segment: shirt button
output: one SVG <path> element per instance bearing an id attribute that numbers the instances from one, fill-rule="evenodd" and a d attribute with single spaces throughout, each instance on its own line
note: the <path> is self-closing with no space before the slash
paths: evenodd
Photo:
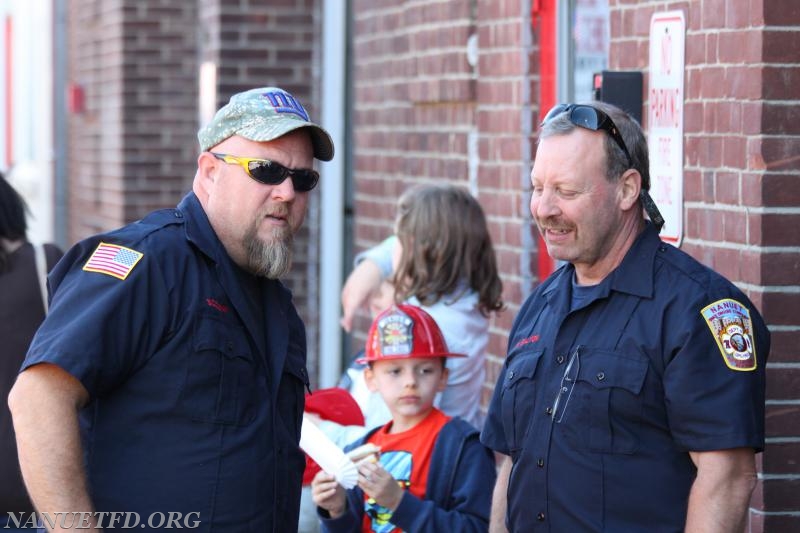
<path id="1" fill-rule="evenodd" d="M 544 460 L 543 458 L 539 458 L 537 461 L 537 466 L 541 468 L 542 467 L 544 466 Z"/>
<path id="2" fill-rule="evenodd" d="M 603 381 L 605 378 L 604 372 L 599 372 L 596 376 L 598 381 Z"/>
<path id="3" fill-rule="evenodd" d="M 563 355 L 559 355 L 556 359 L 557 363 L 559 364 L 563 364 L 564 360 L 565 362 L 565 358 Z"/>
<path id="4" fill-rule="evenodd" d="M 545 414 L 547 415 L 551 415 L 552 413 L 552 409 L 551 407 L 547 407 L 545 410 Z"/>
<path id="5" fill-rule="evenodd" d="M 544 521 L 545 519 L 545 514 L 541 512 L 537 514 L 537 520 L 540 521 Z"/>
<path id="6" fill-rule="evenodd" d="M 509 370 L 507 374 L 507 379 L 513 379 L 514 375 L 514 371 L 513 370 Z"/>

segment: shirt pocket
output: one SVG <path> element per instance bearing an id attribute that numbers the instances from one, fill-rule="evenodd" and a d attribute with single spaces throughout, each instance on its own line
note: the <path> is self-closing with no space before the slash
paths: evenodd
<path id="1" fill-rule="evenodd" d="M 505 364 L 502 385 L 501 410 L 505 437 L 513 458 L 523 446 L 524 438 L 532 421 L 535 405 L 535 391 L 534 378 L 539 361 L 542 357 L 543 351 L 524 351 L 510 354 Z"/>
<path id="2" fill-rule="evenodd" d="M 305 398 L 305 391 L 310 389 L 310 383 L 305 363 L 305 347 L 290 341 L 279 387 L 278 401 L 280 406 L 278 411 L 284 418 L 284 422 L 288 430 L 299 442 Z"/>
<path id="3" fill-rule="evenodd" d="M 228 425 L 246 425 L 253 421 L 256 413 L 257 375 L 256 365 L 246 332 L 241 325 L 208 317 L 201 317 L 195 322 L 192 349 L 186 360 L 186 376 L 179 399 L 180 410 L 193 420 Z"/>
<path id="4" fill-rule="evenodd" d="M 605 350 L 582 348 L 580 352 L 580 367 L 570 400 L 559 423 L 567 439 L 575 449 L 599 453 L 632 454 L 639 448 L 639 437 L 644 409 L 644 398 L 642 392 L 649 364 L 645 357 Z"/>

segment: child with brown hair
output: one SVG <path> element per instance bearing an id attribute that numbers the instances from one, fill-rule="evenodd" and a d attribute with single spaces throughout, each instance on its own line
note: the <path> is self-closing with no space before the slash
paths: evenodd
<path id="1" fill-rule="evenodd" d="M 452 362 L 465 356 L 450 351 L 435 321 L 421 308 L 409 305 L 391 306 L 377 316 L 370 329 L 363 361 L 369 364 L 364 373 L 369 389 L 379 393 L 391 412 L 391 420 L 345 448 L 350 451 L 368 442 L 381 450 L 378 461 L 363 461 L 358 464 L 358 485 L 347 492 L 329 473 L 319 472 L 312 482 L 312 498 L 317 505 L 323 531 L 356 533 L 409 531 L 417 533 L 450 531 L 467 532 L 487 532 L 492 488 L 495 478 L 494 456 L 478 441 L 478 430 L 458 417 L 451 418 L 433 406 L 435 395 L 447 387 L 448 371 L 445 363 L 446 357 Z"/>
<path id="2" fill-rule="evenodd" d="M 502 290 L 494 250 L 483 210 L 477 201 L 466 189 L 457 186 L 424 184 L 413 187 L 399 197 L 395 230 L 396 236 L 359 255 L 356 267 L 342 290 L 343 315 L 342 324 L 349 332 L 356 309 L 363 305 L 379 283 L 386 279 L 392 279 L 395 291 L 395 301 L 420 306 L 435 319 L 451 349 L 468 357 L 450 361 L 448 384 L 435 405 L 450 416 L 459 416 L 479 428 L 483 426 L 478 405 L 485 378 L 485 357 L 489 336 L 489 315 L 503 309 Z"/>

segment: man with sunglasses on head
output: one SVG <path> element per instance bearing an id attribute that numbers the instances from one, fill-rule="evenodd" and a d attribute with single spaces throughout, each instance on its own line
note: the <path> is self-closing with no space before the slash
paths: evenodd
<path id="1" fill-rule="evenodd" d="M 641 128 L 629 115 L 610 105 L 596 102 L 584 105 L 564 104 L 554 107 L 543 121 L 531 177 L 533 190 L 530 209 L 550 255 L 564 263 L 534 291 L 521 308 L 510 334 L 507 356 L 493 395 L 481 440 L 503 458 L 494 492 L 491 531 L 534 532 L 732 532 L 744 529 L 750 496 L 756 482 L 755 454 L 764 447 L 764 370 L 769 349 L 769 332 L 751 301 L 730 282 L 673 246 L 663 243 L 658 236 L 663 220 L 651 198 L 647 145 Z"/>
<path id="2" fill-rule="evenodd" d="M 269 87 L 236 94 L 198 134 L 201 149 L 192 191 L 175 208 L 155 212 L 135 223 L 77 244 L 50 274 L 51 311 L 35 338 L 9 400 L 14 421 L 23 476 L 37 510 L 52 518 L 59 511 L 87 518 L 60 520 L 54 530 L 91 524 L 99 529 L 128 526 L 145 530 L 180 527 L 209 532 L 290 532 L 297 523 L 304 457 L 298 446 L 307 378 L 305 330 L 287 290 L 278 279 L 290 269 L 292 237 L 304 221 L 309 193 L 319 181 L 313 159 L 332 160 L 334 148 L 329 133 L 311 121 L 302 105 L 287 91 Z"/>

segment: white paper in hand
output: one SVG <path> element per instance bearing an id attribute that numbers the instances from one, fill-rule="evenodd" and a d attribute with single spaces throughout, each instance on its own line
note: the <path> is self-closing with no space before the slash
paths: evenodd
<path id="1" fill-rule="evenodd" d="M 357 467 L 332 440 L 327 437 L 317 426 L 304 415 L 301 430 L 300 447 L 306 453 L 326 472 L 333 475 L 338 483 L 346 489 L 351 489 L 356 485 L 358 474 Z"/>

